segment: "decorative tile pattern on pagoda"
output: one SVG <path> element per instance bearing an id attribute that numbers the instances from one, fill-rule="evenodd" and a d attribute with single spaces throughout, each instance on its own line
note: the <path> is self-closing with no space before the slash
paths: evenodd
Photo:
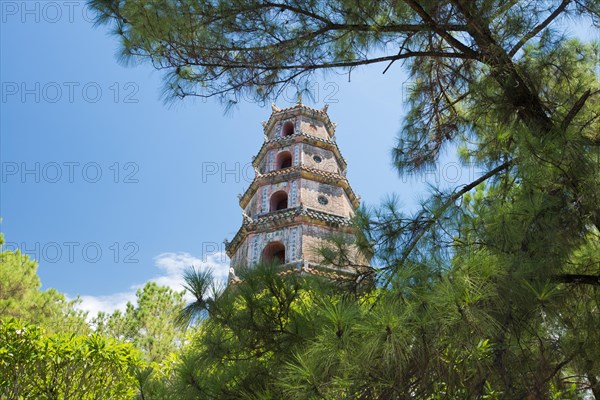
<path id="1" fill-rule="evenodd" d="M 245 208 L 260 186 L 266 183 L 277 183 L 301 177 L 317 181 L 323 183 L 333 184 L 343 188 L 349 200 L 356 209 L 359 206 L 360 200 L 356 195 L 350 185 L 346 177 L 340 174 L 305 166 L 295 166 L 269 172 L 269 173 L 258 175 L 253 181 L 245 192 L 240 198 L 240 207 Z"/>
<path id="2" fill-rule="evenodd" d="M 342 170 L 347 169 L 347 163 L 345 158 L 341 154 L 341 152 L 335 140 L 325 139 L 302 132 L 299 132 L 292 135 L 272 139 L 265 141 L 259 150 L 258 154 L 254 158 L 252 162 L 254 167 L 258 167 L 258 161 L 265 157 L 267 151 L 271 149 L 289 145 L 295 142 L 301 141 L 304 143 L 310 144 L 320 148 L 332 151 L 338 160 L 339 163 Z"/>
<path id="3" fill-rule="evenodd" d="M 302 206 L 285 209 L 260 215 L 254 218 L 244 218 L 242 225 L 230 243 L 226 241 L 225 246 L 226 253 L 231 257 L 248 234 L 262 228 L 274 228 L 287 225 L 296 222 L 306 222 L 350 229 L 353 221 L 349 218 Z"/>

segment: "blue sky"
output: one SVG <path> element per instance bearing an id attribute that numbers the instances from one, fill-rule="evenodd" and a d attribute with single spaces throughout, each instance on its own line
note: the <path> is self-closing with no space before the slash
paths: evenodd
<path id="1" fill-rule="evenodd" d="M 222 245 L 223 238 L 232 238 L 242 222 L 237 197 L 249 184 L 252 177 L 249 162 L 263 141 L 261 122 L 269 117 L 271 107 L 245 101 L 228 115 L 216 100 L 186 100 L 167 107 L 161 100 L 161 74 L 145 65 L 126 67 L 116 62 L 117 42 L 103 27 L 95 29 L 85 11 L 84 2 L 1 1 L 0 78 L 2 85 L 0 104 L 0 153 L 2 170 L 0 193 L 0 226 L 9 247 L 17 246 L 40 261 L 38 272 L 44 288 L 53 287 L 71 296 L 82 295 L 84 307 L 92 312 L 120 307 L 133 298 L 135 290 L 150 279 L 179 288 L 181 269 L 190 264 L 203 268 L 212 265 L 223 277 L 228 267 Z M 391 193 L 397 193 L 405 206 L 413 207 L 424 192 L 424 178 L 400 179 L 392 168 L 390 154 L 404 112 L 401 100 L 404 77 L 399 63 L 382 76 L 383 65 L 353 72 L 351 78 L 331 74 L 314 81 L 314 102 L 304 97 L 305 103 L 320 108 L 328 101 L 330 118 L 337 123 L 337 141 L 349 165 L 347 177 L 365 204 L 375 206 Z M 458 178 L 451 159 L 427 177 L 463 181 L 476 177 L 477 171 L 462 171 Z M 279 106 L 289 106 L 296 100 L 292 93 L 276 101 Z"/>

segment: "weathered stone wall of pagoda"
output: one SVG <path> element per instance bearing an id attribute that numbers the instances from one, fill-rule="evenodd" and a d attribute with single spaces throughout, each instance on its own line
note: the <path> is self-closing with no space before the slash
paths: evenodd
<path id="1" fill-rule="evenodd" d="M 249 266 L 254 265 L 260 262 L 262 252 L 266 245 L 275 241 L 281 242 L 286 247 L 286 255 L 285 263 L 296 262 L 300 260 L 302 241 L 302 226 L 297 225 L 271 229 L 260 232 L 256 232 L 248 234 L 245 244 L 241 245 L 238 250 L 231 259 L 231 265 L 235 267 L 244 266 Z"/>
<path id="2" fill-rule="evenodd" d="M 329 172 L 344 174 L 345 171 L 340 170 L 339 161 L 336 157 L 333 151 L 305 143 L 299 143 L 288 140 L 284 142 L 291 142 L 291 143 L 280 143 L 278 147 L 276 142 L 270 146 L 277 146 L 268 150 L 265 157 L 258 163 L 258 168 L 259 173 L 264 174 L 278 169 L 278 162 L 282 157 L 286 153 L 290 155 L 292 160 L 292 166 L 304 165 L 304 166 L 318 169 Z M 302 138 L 296 138 L 298 141 Z M 279 140 L 282 142 L 285 140 Z"/>
<path id="3" fill-rule="evenodd" d="M 318 182 L 313 180 L 301 179 L 301 193 L 302 203 L 304 206 L 350 218 L 354 216 L 354 210 L 343 188 L 332 184 Z M 322 204 L 323 200 L 326 199 L 326 204 Z"/>
<path id="4" fill-rule="evenodd" d="M 308 262 L 314 264 L 318 264 L 321 260 L 319 249 L 328 243 L 326 239 L 334 235 L 341 235 L 351 242 L 354 235 L 350 232 L 322 225 L 302 224 L 296 225 L 262 231 L 248 234 L 245 244 L 241 245 L 238 250 L 231 259 L 231 263 L 233 267 L 254 265 L 260 262 L 262 250 L 271 242 L 278 241 L 284 244 L 286 248 L 286 256 L 285 263 L 299 263 Z"/>
<path id="5" fill-rule="evenodd" d="M 339 165 L 333 152 L 329 150 L 310 145 L 304 145 L 302 148 L 302 155 L 303 165 L 312 168 L 320 169 L 329 172 L 342 174 L 344 172 L 340 170 Z"/>
<path id="6" fill-rule="evenodd" d="M 328 128 L 326 123 L 312 116 L 296 114 L 281 118 L 271 126 L 269 132 L 265 132 L 270 139 L 277 139 L 285 136 L 286 132 L 285 128 L 291 124 L 293 125 L 294 133 L 302 133 L 320 138 L 326 140 L 330 138 L 330 127 Z M 313 110 L 315 112 L 320 112 L 317 110 Z"/>

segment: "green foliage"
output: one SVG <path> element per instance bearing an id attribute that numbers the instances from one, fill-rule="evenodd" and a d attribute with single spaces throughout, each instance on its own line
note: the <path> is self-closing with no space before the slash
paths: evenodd
<path id="1" fill-rule="evenodd" d="M 140 363 L 139 354 L 131 345 L 119 343 L 112 339 L 107 339 L 99 335 L 82 336 L 62 333 L 49 334 L 42 328 L 12 319 L 5 319 L 0 322 L 0 398 L 9 400 L 32 399 L 78 399 L 131 399 L 135 391 L 135 382 L 132 371 Z"/>
<path id="2" fill-rule="evenodd" d="M 137 393 L 134 399 L 147 400 L 167 400 L 181 398 L 176 388 L 176 367 L 179 362 L 178 357 L 174 352 L 167 357 L 159 362 L 153 362 L 134 369 L 134 375 L 137 386 Z"/>
<path id="3" fill-rule="evenodd" d="M 184 271 L 184 287 L 193 297 L 194 301 L 188 304 L 180 310 L 176 320 L 177 325 L 183 327 L 187 327 L 197 322 L 206 315 L 214 299 L 221 294 L 223 288 L 215 284 L 212 270 L 208 269 L 200 271 L 190 267 Z"/>
<path id="4" fill-rule="evenodd" d="M 185 351 L 177 368 L 177 392 L 184 394 L 181 398 L 218 398 L 229 399 L 252 398 L 281 398 L 282 392 L 273 384 L 282 373 L 282 367 L 306 338 L 311 336 L 318 325 L 309 312 L 309 304 L 315 301 L 312 291 L 301 285 L 302 278 L 295 276 L 286 278 L 276 273 L 276 266 L 267 265 L 239 273 L 242 284 L 229 286 L 221 295 L 212 300 L 208 316 L 201 324 L 189 348 Z"/>
<path id="5" fill-rule="evenodd" d="M 597 308 L 573 299 L 568 286 L 548 282 L 537 286 L 525 281 L 511 281 L 501 262 L 482 251 L 465 257 L 438 278 L 405 284 L 403 291 L 376 289 L 356 295 L 314 278 L 294 275 L 284 276 L 266 265 L 244 273 L 242 283 L 229 287 L 212 305 L 208 318 L 204 320 L 175 368 L 176 376 L 169 381 L 170 389 L 184 399 L 206 398 L 225 399 L 335 399 L 340 398 L 385 399 L 419 398 L 430 399 L 455 398 L 550 398 L 577 399 L 597 369 L 597 330 L 590 325 L 597 324 Z M 584 324 L 572 329 L 572 323 Z M 582 318 L 583 309 L 590 314 Z"/>
<path id="6" fill-rule="evenodd" d="M 96 332 L 85 322 L 85 314 L 75 308 L 76 302 L 66 302 L 64 295 L 53 289 L 41 291 L 36 262 L 17 250 L 1 252 L 0 272 L 3 278 L 0 283 L 0 399 L 127 399 L 138 398 L 146 400 L 172 399 L 175 394 L 170 390 L 175 379 L 176 351 L 188 340 L 185 330 L 175 325 L 175 317 L 184 304 L 183 294 L 150 282 L 137 292 L 136 305 L 129 303 L 124 313 L 117 311 L 109 316 L 101 312 L 90 324 Z"/>
<path id="7" fill-rule="evenodd" d="M 138 289 L 136 296 L 136 304 L 128 303 L 125 312 L 117 311 L 110 315 L 102 312 L 90 322 L 95 327 L 96 333 L 128 342 L 133 343 L 135 347 L 143 352 L 147 361 L 152 362 L 161 362 L 180 347 L 185 337 L 185 332 L 176 325 L 176 315 L 184 306 L 183 293 L 174 291 L 166 286 L 159 286 L 153 282 L 148 282 L 142 289 Z"/>
<path id="8" fill-rule="evenodd" d="M 37 272 L 37 262 L 30 259 L 28 255 L 21 253 L 18 249 L 13 251 L 2 249 L 0 253 L 0 307 L 0 319 L 11 317 L 21 319 L 30 323 L 42 325 L 48 329 L 54 331 L 84 333 L 89 331 L 84 314 L 76 309 L 77 300 L 68 302 L 63 294 L 54 289 L 40 290 L 41 284 Z M 0 233 L 0 247 L 4 242 L 3 237 Z"/>
<path id="9" fill-rule="evenodd" d="M 191 346 L 178 365 L 174 384 L 183 398 L 250 399 L 443 399 L 531 399 L 600 397 L 599 334 L 600 318 L 600 86 L 598 79 L 598 42 L 583 43 L 569 37 L 564 28 L 567 20 L 598 24 L 600 6 L 596 0 L 504 1 L 356 1 L 156 0 L 89 0 L 99 23 L 109 23 L 120 40 L 124 59 L 150 62 L 166 72 L 166 97 L 217 96 L 231 104 L 247 93 L 263 100 L 293 84 L 300 92 L 316 70 L 340 69 L 348 73 L 360 65 L 406 60 L 413 84 L 406 118 L 391 157 L 400 174 L 415 173 L 434 167 L 445 148 L 458 148 L 460 161 L 487 171 L 474 181 L 454 190 L 435 190 L 412 215 L 399 210 L 394 200 L 373 211 L 362 209 L 355 220 L 360 230 L 357 243 L 364 254 L 373 254 L 380 286 L 365 293 L 347 293 L 298 276 L 286 279 L 264 266 L 245 273 L 241 282 L 209 302 L 202 284 L 188 318 L 197 310 L 208 314 Z M 346 258 L 342 241 L 325 258 L 333 265 Z"/>

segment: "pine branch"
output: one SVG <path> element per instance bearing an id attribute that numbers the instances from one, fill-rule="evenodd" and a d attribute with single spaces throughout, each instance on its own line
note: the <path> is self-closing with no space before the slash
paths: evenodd
<path id="1" fill-rule="evenodd" d="M 483 20 L 476 10 L 471 9 L 472 4 L 462 2 L 458 0 L 451 0 L 467 20 L 468 24 L 472 29 L 470 33 L 480 49 L 485 49 L 481 59 L 494 71 L 492 75 L 503 91 L 507 101 L 516 111 L 519 117 L 528 128 L 534 133 L 544 135 L 552 131 L 556 127 L 546 113 L 546 109 L 538 94 L 532 87 L 531 82 L 520 71 L 501 45 L 495 40 L 487 24 Z"/>
<path id="2" fill-rule="evenodd" d="M 563 0 L 559 7 L 547 18 L 541 23 L 519 40 L 519 42 L 508 52 L 508 56 L 512 58 L 516 54 L 520 48 L 526 44 L 527 42 L 538 34 L 560 15 L 571 1 L 572 0 Z"/>
<path id="3" fill-rule="evenodd" d="M 463 52 L 465 54 L 470 56 L 470 58 L 479 59 L 480 54 L 475 51 L 460 41 L 450 34 L 445 30 L 423 9 L 423 7 L 414 0 L 405 0 L 404 2 L 410 7 L 422 18 L 426 25 L 430 26 L 432 30 L 446 40 L 449 44 Z"/>
<path id="4" fill-rule="evenodd" d="M 587 100 L 592 94 L 591 90 L 588 89 L 576 102 L 566 116 L 561 124 L 561 130 L 565 131 L 582 108 Z M 594 92 L 598 94 L 598 91 Z"/>
<path id="5" fill-rule="evenodd" d="M 418 243 L 425 234 L 442 216 L 447 209 L 461 197 L 468 192 L 490 178 L 507 169 L 513 164 L 515 160 L 509 160 L 498 166 L 474 181 L 467 185 L 465 185 L 462 189 L 455 193 L 447 200 L 443 204 L 424 225 L 413 238 L 405 249 L 395 269 L 404 264 Z M 391 281 L 391 275 L 386 282 L 384 287 Z"/>

